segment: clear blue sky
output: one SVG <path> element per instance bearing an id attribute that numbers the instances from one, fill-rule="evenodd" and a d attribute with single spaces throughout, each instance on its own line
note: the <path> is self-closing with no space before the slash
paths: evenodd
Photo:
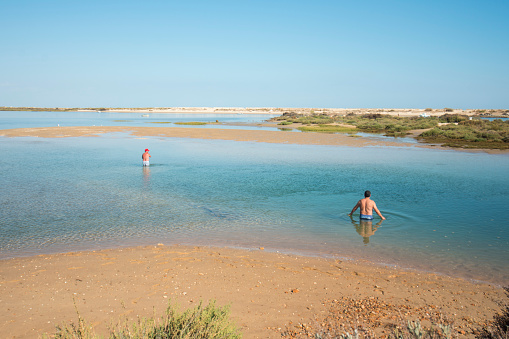
<path id="1" fill-rule="evenodd" d="M 198 106 L 371 108 L 509 108 L 509 1 L 446 1 L 377 1 L 310 1 L 241 1 L 101 0 L 97 1 L 51 0 L 0 0 L 0 106 L 83 107 L 147 107 Z"/>

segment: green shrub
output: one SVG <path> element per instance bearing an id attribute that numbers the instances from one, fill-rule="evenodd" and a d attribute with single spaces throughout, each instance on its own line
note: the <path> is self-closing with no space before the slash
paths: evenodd
<path id="1" fill-rule="evenodd" d="M 420 135 L 421 137 L 430 138 L 437 137 L 443 135 L 443 130 L 437 127 L 436 127 L 432 129 L 424 132 L 421 134 Z"/>
<path id="2" fill-rule="evenodd" d="M 441 122 L 450 123 L 455 123 L 468 120 L 470 118 L 466 115 L 454 114 L 445 114 L 439 117 L 439 118 Z"/>
<path id="3" fill-rule="evenodd" d="M 169 305 L 165 314 L 158 320 L 151 318 L 138 318 L 137 322 L 130 324 L 126 322 L 117 324 L 116 328 L 110 329 L 109 339 L 157 339 L 162 338 L 174 339 L 181 338 L 206 339 L 210 338 L 229 339 L 236 339 L 242 337 L 239 329 L 231 323 L 229 306 L 217 307 L 214 300 L 204 307 L 202 302 L 195 308 L 189 309 L 182 313 L 177 305 Z M 56 327 L 56 332 L 53 338 L 64 339 L 96 339 L 101 338 L 93 330 L 91 326 L 87 325 L 78 312 L 78 325 L 73 324 L 60 326 Z M 49 338 L 46 334 L 42 338 Z"/>
<path id="4" fill-rule="evenodd" d="M 357 129 L 348 127 L 336 125 L 314 125 L 312 126 L 306 126 L 298 127 L 297 129 L 303 132 L 315 132 L 334 133 L 355 133 Z"/>

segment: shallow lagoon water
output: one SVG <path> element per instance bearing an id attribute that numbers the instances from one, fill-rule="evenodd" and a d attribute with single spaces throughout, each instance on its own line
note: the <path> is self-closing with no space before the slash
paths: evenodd
<path id="1" fill-rule="evenodd" d="M 181 113 L 146 113 L 138 112 L 126 113 L 104 112 L 62 112 L 0 111 L 0 129 L 65 126 L 96 126 L 161 127 L 165 126 L 180 127 L 175 122 L 213 122 L 218 121 L 219 125 L 192 126 L 199 128 L 224 128 L 263 129 L 263 127 L 249 126 L 246 124 L 260 122 L 278 115 L 262 114 L 205 114 L 195 113 L 189 114 Z M 222 124 L 235 123 L 240 125 L 236 127 Z M 184 125 L 181 127 L 190 127 Z"/>
<path id="2" fill-rule="evenodd" d="M 358 148 L 152 137 L 134 138 L 125 134 L 108 134 L 100 137 L 47 139 L 37 138 L 0 138 L 0 149 L 5 156 L 0 160 L 1 179 L 0 258 L 60 252 L 162 243 L 169 244 L 209 245 L 248 248 L 263 247 L 267 250 L 348 259 L 364 259 L 376 262 L 503 284 L 509 280 L 509 217 L 506 206 L 509 196 L 509 156 L 404 147 L 370 147 Z M 352 220 L 347 214 L 366 189 L 370 189 L 387 221 L 359 224 L 357 212 Z M 141 154 L 147 146 L 153 155 L 150 168 L 141 167 Z"/>

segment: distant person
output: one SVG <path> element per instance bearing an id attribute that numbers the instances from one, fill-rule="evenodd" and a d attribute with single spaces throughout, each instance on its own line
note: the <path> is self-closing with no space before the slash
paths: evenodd
<path id="1" fill-rule="evenodd" d="M 149 149 L 145 149 L 145 152 L 142 154 L 143 166 L 149 166 L 149 159 L 151 156 L 149 153 Z"/>
<path id="2" fill-rule="evenodd" d="M 360 219 L 368 220 L 372 220 L 373 218 L 372 211 L 375 210 L 375 211 L 382 220 L 386 219 L 380 212 L 377 207 L 375 202 L 374 201 L 370 199 L 371 193 L 370 191 L 365 191 L 364 196 L 366 197 L 363 199 L 359 200 L 352 210 L 349 215 L 350 217 L 360 206 Z"/>

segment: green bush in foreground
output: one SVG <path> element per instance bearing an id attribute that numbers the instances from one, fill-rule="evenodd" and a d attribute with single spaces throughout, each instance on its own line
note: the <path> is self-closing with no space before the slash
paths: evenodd
<path id="1" fill-rule="evenodd" d="M 239 329 L 230 321 L 230 311 L 229 306 L 219 307 L 215 305 L 215 300 L 214 300 L 204 307 L 202 302 L 195 308 L 189 309 L 182 313 L 179 309 L 177 305 L 169 305 L 165 314 L 158 320 L 154 318 L 140 318 L 134 323 L 130 324 L 126 322 L 120 323 L 114 328 L 110 330 L 109 339 L 143 339 L 147 338 L 162 339 L 179 339 L 184 338 L 191 339 L 203 339 L 208 338 L 231 339 L 241 338 L 242 336 Z M 73 324 L 57 326 L 54 337 L 58 339 L 96 339 L 100 338 L 86 322 L 81 317 L 78 312 L 78 325 Z M 48 338 L 47 335 L 42 338 Z"/>

